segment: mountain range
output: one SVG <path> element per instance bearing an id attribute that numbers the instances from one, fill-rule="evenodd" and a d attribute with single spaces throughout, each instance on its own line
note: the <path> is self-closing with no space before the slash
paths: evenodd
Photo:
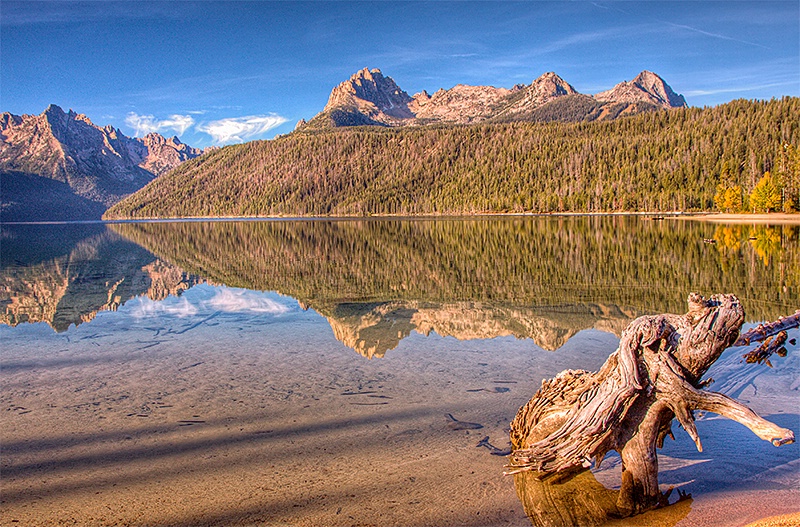
<path id="1" fill-rule="evenodd" d="M 631 81 L 620 82 L 613 88 L 591 96 L 582 94 L 554 72 L 545 73 L 528 85 L 517 85 L 510 89 L 487 86 L 471 86 L 460 84 L 448 90 L 441 89 L 432 94 L 423 91 L 412 96 L 400 88 L 391 77 L 384 76 L 380 70 L 364 68 L 334 88 L 324 109 L 309 122 L 300 121 L 298 129 L 317 129 L 369 125 L 393 127 L 433 124 L 462 124 L 484 122 L 609 120 L 620 116 L 667 108 L 687 107 L 684 96 L 675 93 L 661 77 L 651 71 L 644 71 Z"/>
<path id="2" fill-rule="evenodd" d="M 7 112 L 0 115 L 0 172 L 3 192 L 0 202 L 0 221 L 98 220 L 108 208 L 184 162 L 201 155 L 205 151 L 185 145 L 177 137 L 167 138 L 153 132 L 142 138 L 128 137 L 112 126 L 97 127 L 84 115 L 52 105 L 39 115 L 15 115 Z M 644 71 L 634 79 L 592 96 L 581 94 L 555 73 L 546 73 L 529 84 L 505 88 L 459 85 L 429 94 L 424 91 L 411 96 L 379 70 L 364 68 L 334 88 L 324 109 L 308 122 L 298 122 L 298 130 L 305 131 L 357 126 L 403 127 L 427 125 L 456 125 L 476 123 L 532 121 L 606 121 L 622 116 L 667 108 L 686 107 L 686 101 L 655 73 Z"/>
<path id="3" fill-rule="evenodd" d="M 166 138 L 154 132 L 142 138 L 128 137 L 112 126 L 97 127 L 84 115 L 72 111 L 64 112 L 59 106 L 51 105 L 41 114 L 19 116 L 7 112 L 0 115 L 0 170 L 3 192 L 0 207 L 0 221 L 39 221 L 99 219 L 108 207 L 186 160 L 200 156 L 204 151 L 184 144 L 176 137 Z"/>

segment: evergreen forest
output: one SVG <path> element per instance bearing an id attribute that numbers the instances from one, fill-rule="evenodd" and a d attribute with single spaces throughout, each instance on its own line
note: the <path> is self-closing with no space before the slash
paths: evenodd
<path id="1" fill-rule="evenodd" d="M 686 108 L 650 112 L 605 122 L 498 123 L 456 126 L 435 126 L 394 129 L 363 127 L 311 132 L 298 131 L 275 139 L 229 146 L 185 163 L 109 209 L 104 218 L 421 215 L 456 215 L 490 213 L 624 212 L 647 211 L 651 212 L 729 210 L 793 210 L 800 201 L 800 98 L 785 97 L 768 101 L 739 100 L 709 108 Z"/>

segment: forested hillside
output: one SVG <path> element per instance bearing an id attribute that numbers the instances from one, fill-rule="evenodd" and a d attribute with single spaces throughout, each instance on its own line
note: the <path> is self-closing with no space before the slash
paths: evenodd
<path id="1" fill-rule="evenodd" d="M 297 132 L 277 139 L 231 146 L 187 162 L 108 210 L 105 218 L 408 214 L 466 214 L 495 212 L 710 211 L 724 166 L 726 184 L 737 184 L 749 193 L 765 172 L 772 171 L 781 181 L 799 176 L 785 167 L 785 145 L 800 145 L 800 98 L 786 98 L 764 102 L 740 100 L 712 108 L 689 108 L 652 112 L 608 122 L 554 123 L 515 123 L 394 129 L 357 128 L 327 132 Z M 783 181 L 785 187 L 796 194 L 797 182 Z"/>

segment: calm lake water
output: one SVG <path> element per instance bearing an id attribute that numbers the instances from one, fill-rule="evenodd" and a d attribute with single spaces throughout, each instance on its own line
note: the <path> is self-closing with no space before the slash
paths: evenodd
<path id="1" fill-rule="evenodd" d="M 688 293 L 735 293 L 742 302 L 750 325 L 800 309 L 800 226 L 732 225 L 625 217 L 512 217 L 471 219 L 175 222 L 110 224 L 2 225 L 0 275 L 0 380 L 2 384 L 2 523 L 28 525 L 526 525 L 524 482 L 503 474 L 509 422 L 545 379 L 566 368 L 596 370 L 615 349 L 620 332 L 635 316 L 685 310 Z M 709 414 L 698 418 L 703 454 L 680 429 L 659 455 L 660 483 L 690 492 L 692 498 L 653 515 L 658 525 L 742 525 L 768 515 L 800 511 L 797 444 L 775 448 L 737 424 Z M 729 350 L 711 370 L 712 389 L 736 398 L 777 424 L 799 431 L 800 362 L 796 344 L 772 368 L 740 364 L 742 350 Z M 583 486 L 619 487 L 619 463 L 613 458 Z M 759 500 L 761 509 L 734 509 L 743 497 Z"/>

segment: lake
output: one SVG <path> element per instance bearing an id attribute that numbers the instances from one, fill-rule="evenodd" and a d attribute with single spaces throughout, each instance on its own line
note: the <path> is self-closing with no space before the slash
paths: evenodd
<path id="1" fill-rule="evenodd" d="M 150 222 L 109 224 L 2 225 L 0 360 L 3 525 L 336 525 L 447 526 L 531 525 L 524 498 L 523 480 L 503 474 L 510 421 L 546 379 L 565 369 L 597 370 L 616 347 L 622 330 L 640 314 L 685 313 L 688 293 L 735 293 L 747 311 L 747 327 L 800 309 L 800 225 L 736 225 L 624 216 L 485 217 L 481 218 Z M 659 454 L 659 483 L 691 494 L 691 499 L 613 525 L 739 525 L 800 510 L 800 457 L 797 443 L 775 448 L 738 424 L 709 413 L 696 416 L 703 453 L 678 426 Z M 710 389 L 732 396 L 771 421 L 800 433 L 800 351 L 795 343 L 771 367 L 741 363 L 742 348 L 729 349 L 707 374 L 715 379 Z M 620 485 L 620 458 L 611 455 L 579 485 L 600 495 Z"/>

